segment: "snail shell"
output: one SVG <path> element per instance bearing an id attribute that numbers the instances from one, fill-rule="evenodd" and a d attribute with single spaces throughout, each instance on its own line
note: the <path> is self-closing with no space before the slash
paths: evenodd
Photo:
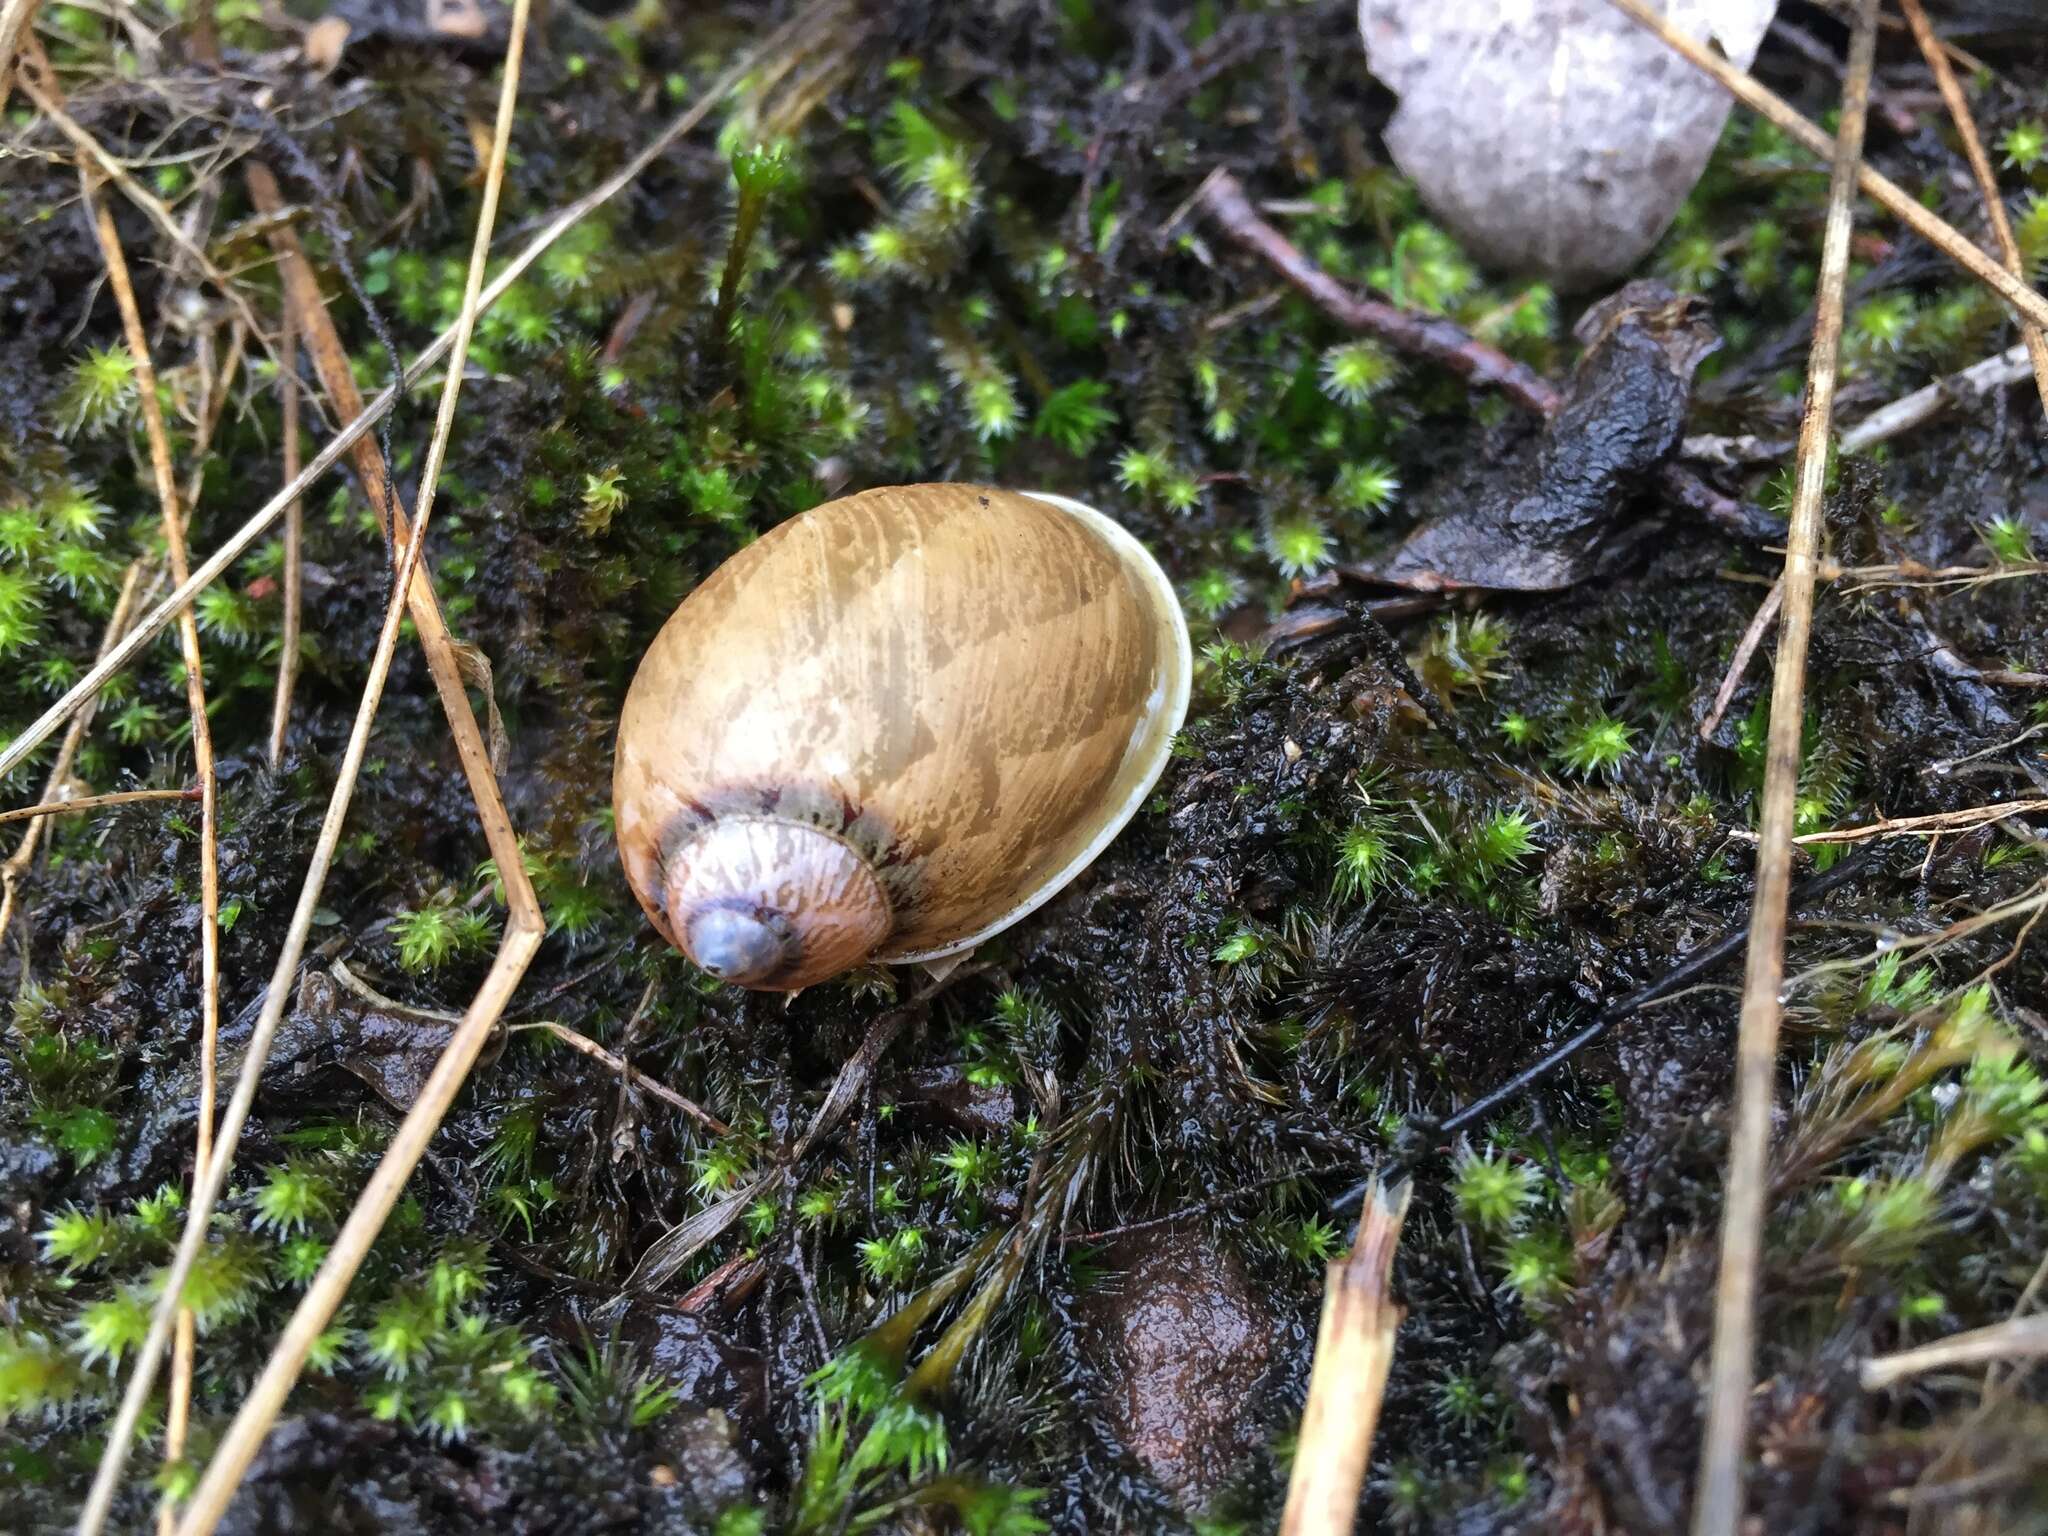
<path id="1" fill-rule="evenodd" d="M 1192 656 L 1179 602 L 1156 562 L 1127 531 L 1092 509 L 1062 497 L 945 483 L 873 490 L 822 505 L 773 529 L 714 571 L 668 620 L 639 666 L 624 703 L 615 763 L 616 834 L 627 878 L 656 928 L 713 976 L 759 990 L 795 991 L 868 960 L 927 961 L 964 951 L 1027 915 L 1082 871 L 1132 817 L 1163 770 L 1187 705 Z"/>

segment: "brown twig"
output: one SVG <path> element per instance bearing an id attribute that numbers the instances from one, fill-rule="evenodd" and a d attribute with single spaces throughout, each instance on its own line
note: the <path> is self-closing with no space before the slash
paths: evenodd
<path id="1" fill-rule="evenodd" d="M 1800 835 L 1793 840 L 1800 846 L 1847 844 L 1881 837 L 1935 835 L 1998 823 L 2016 816 L 2048 812 L 2048 799 L 2033 799 L 1970 807 L 1955 811 L 1896 818 L 1886 818 L 1861 826 L 1828 830 Z"/>
<path id="2" fill-rule="evenodd" d="M 1980 75 L 1995 79 L 1995 73 L 1985 61 L 1953 42 L 1943 42 L 1941 46 L 1951 60 L 1973 76 Z M 1906 30 L 1905 23 L 1894 17 L 1881 15 L 1879 21 L 1880 30 L 1895 32 Z"/>
<path id="3" fill-rule="evenodd" d="M 462 682 L 459 665 L 426 572 L 423 551 L 437 485 L 452 432 L 468 348 L 478 315 L 518 94 L 531 0 L 514 0 L 497 112 L 463 298 L 434 430 L 423 465 L 413 525 L 408 529 L 394 496 L 390 503 L 391 530 L 403 564 L 386 613 L 386 629 L 394 633 L 400 607 L 411 613 L 451 726 L 490 849 L 506 893 L 507 924 L 491 969 L 358 1199 L 218 1446 L 179 1525 L 180 1536 L 207 1536 L 216 1525 L 317 1341 L 341 1305 L 352 1280 L 546 933 L 544 920 Z M 323 331 L 333 334 L 323 306 L 315 317 L 301 307 L 317 360 Z"/>
<path id="4" fill-rule="evenodd" d="M 117 792 L 69 799 L 52 800 L 29 806 L 0 812 L 0 824 L 22 821 L 42 817 L 91 811 L 138 803 L 172 800 L 191 801 L 203 799 L 203 790 L 197 787 L 178 789 L 160 789 Z"/>
<path id="5" fill-rule="evenodd" d="M 1253 208 L 1234 176 L 1219 167 L 1201 185 L 1190 201 L 1198 203 L 1227 235 L 1268 262 L 1298 290 L 1341 325 L 1441 366 L 1477 387 L 1498 387 L 1516 406 L 1547 419 L 1562 406 L 1563 394 L 1544 376 L 1446 318 L 1419 313 L 1357 295 L 1320 268 Z M 1714 522 L 1747 533 L 1753 523 L 1740 504 L 1718 492 L 1681 465 L 1666 464 L 1658 476 L 1664 491 L 1682 506 Z"/>
<path id="6" fill-rule="evenodd" d="M 0 109 L 4 109 L 6 101 L 12 87 L 16 60 L 40 0 L 0 0 Z"/>
<path id="7" fill-rule="evenodd" d="M 200 1069 L 195 1141 L 195 1170 L 206 1167 L 212 1150 L 219 1010 L 218 790 L 197 623 L 189 610 L 180 618 L 179 633 L 195 762 L 201 798 L 200 869 L 201 1036 L 198 1051 Z M 94 184 L 95 169 L 89 156 L 80 155 L 85 194 L 136 374 L 137 390 L 173 580 L 185 581 L 190 574 L 185 535 L 186 519 L 180 501 L 150 347 L 113 217 Z M 178 1310 L 165 1435 L 165 1459 L 176 1460 L 184 1453 L 196 1348 L 196 1320 L 189 1307 Z"/>
<path id="8" fill-rule="evenodd" d="M 1734 1536 L 1742 1516 L 1749 1399 L 1754 1367 L 1755 1293 L 1763 1213 L 1768 1196 L 1768 1146 L 1775 1077 L 1808 653 L 1853 212 L 1874 55 L 1876 0 L 1858 0 L 1832 163 L 1807 390 L 1783 576 L 1783 596 L 1760 819 L 1758 858 L 1738 1036 L 1735 1097 L 1720 1239 L 1720 1260 L 1705 1428 L 1692 1536 Z M 1637 15 L 1636 0 L 1615 0 Z"/>
<path id="9" fill-rule="evenodd" d="M 286 506 L 284 518 L 281 641 L 268 756 L 273 768 L 281 762 L 289 725 L 293 691 L 298 670 L 302 619 L 302 506 L 295 497 Z M 283 322 L 280 341 L 280 375 L 284 478 L 288 485 L 296 481 L 301 471 L 300 416 L 300 391 L 296 310 L 289 302 L 283 306 Z"/>
<path id="10" fill-rule="evenodd" d="M 2012 231 L 1995 173 L 1983 148 L 1970 107 L 1943 48 L 1926 17 L 1921 0 L 1900 0 L 1903 14 L 1925 58 L 1951 116 L 1985 206 L 1986 215 L 2006 270 L 2017 280 L 2026 281 L 2026 263 Z M 2048 412 L 2048 339 L 2039 323 L 2022 315 L 2019 326 L 2045 412 Z"/>
<path id="11" fill-rule="evenodd" d="M 2048 301 L 1989 257 L 1962 233 L 1923 206 L 1912 194 L 1864 164 L 1856 170 L 1858 189 L 2004 299 L 2018 313 L 2048 327 Z M 1833 159 L 1834 141 L 1787 102 L 1652 10 L 1645 0 L 1609 0 L 1728 91 L 1745 106 L 1763 116 L 1812 153 L 1825 159 Z"/>
<path id="12" fill-rule="evenodd" d="M 1930 1371 L 1972 1364 L 1998 1363 L 2048 1354 L 2048 1315 L 2028 1315 L 1960 1333 L 1929 1344 L 1866 1360 L 1860 1370 L 1860 1381 L 1865 1390 L 1878 1391 Z"/>
<path id="13" fill-rule="evenodd" d="M 1747 627 L 1731 659 L 1710 711 L 1700 725 L 1698 734 L 1702 740 L 1708 740 L 1719 726 L 1754 655 L 1778 614 L 1784 598 L 1784 587 L 1781 579 L 1775 581 Z"/>
<path id="14" fill-rule="evenodd" d="M 1394 1351 L 1396 1332 L 1405 1312 L 1390 1296 L 1391 1272 L 1412 1187 L 1405 1178 L 1389 1189 L 1375 1181 L 1368 1193 L 1359 1231 L 1350 1255 L 1330 1263 L 1312 1371 L 1281 1527 L 1282 1536 L 1347 1536 L 1355 1529 L 1358 1505 Z"/>
<path id="15" fill-rule="evenodd" d="M 1253 208 L 1235 177 L 1219 167 L 1202 183 L 1195 198 L 1227 234 L 1265 259 L 1295 287 L 1341 325 L 1438 364 L 1476 386 L 1499 388 L 1518 405 L 1538 415 L 1553 415 L 1562 400 L 1558 390 L 1533 369 L 1475 337 L 1451 321 L 1358 296 L 1328 275 Z"/>
<path id="16" fill-rule="evenodd" d="M 716 1135 L 723 1136 L 732 1134 L 730 1126 L 686 1097 L 637 1068 L 603 1046 L 574 1030 L 555 1021 L 536 1021 L 512 1026 L 508 1032 L 539 1029 L 547 1032 L 579 1052 L 599 1061 L 616 1073 L 680 1111 Z"/>

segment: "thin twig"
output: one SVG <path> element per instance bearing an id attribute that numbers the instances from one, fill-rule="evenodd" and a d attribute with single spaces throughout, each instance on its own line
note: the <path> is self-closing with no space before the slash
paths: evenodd
<path id="1" fill-rule="evenodd" d="M 1979 189 L 1998 249 L 2007 271 L 2023 283 L 2027 278 L 2026 264 L 2012 230 L 1995 173 L 1981 143 L 1970 107 L 1942 46 L 1926 16 L 1920 0 L 1900 0 L 1904 16 L 1932 72 L 1955 125 L 1963 150 Z M 2048 341 L 2040 324 L 2022 315 L 2019 326 L 2045 412 L 2048 412 Z"/>
<path id="2" fill-rule="evenodd" d="M 1922 777 L 1946 777 L 1965 765 L 2001 755 L 2048 732 L 2048 721 L 2029 726 L 2009 738 L 1969 753 L 1950 758 L 1937 760 L 1921 768 L 1919 772 Z"/>
<path id="3" fill-rule="evenodd" d="M 1926 385 L 1875 410 L 1844 432 L 1839 443 L 1842 454 L 1854 454 L 1915 428 L 1955 402 L 1978 398 L 1994 390 L 2015 384 L 2027 377 L 2030 370 L 2027 346 L 2022 343 Z"/>
<path id="4" fill-rule="evenodd" d="M 302 615 L 302 505 L 296 497 L 286 505 L 283 541 L 282 628 L 268 760 L 274 768 L 281 762 L 289 726 L 292 699 L 299 663 Z M 301 467 L 300 420 L 300 388 L 296 312 L 292 304 L 285 303 L 279 350 L 284 478 L 288 485 L 298 478 Z"/>
<path id="5" fill-rule="evenodd" d="M 1211 1214 L 1252 1195 L 1263 1193 L 1281 1185 L 1316 1179 L 1356 1170 L 1356 1161 L 1337 1164 L 1294 1168 L 1247 1183 L 1159 1216 L 1088 1231 L 1063 1233 L 1060 1241 L 1066 1245 L 1103 1243 L 1141 1232 L 1180 1225 L 1199 1217 Z"/>
<path id="6" fill-rule="evenodd" d="M 162 201 L 140 184 L 127 169 L 65 111 L 54 90 L 37 82 L 33 71 L 22 71 L 18 83 L 38 109 L 106 179 L 115 185 L 129 201 L 144 212 L 174 246 L 187 256 L 236 311 L 248 331 L 262 340 L 264 333 L 244 294 L 191 238 Z"/>
<path id="7" fill-rule="evenodd" d="M 1860 1382 L 1867 1391 L 1882 1390 L 1929 1371 L 1971 1364 L 1998 1363 L 2048 1354 L 2048 1314 L 2019 1317 L 1958 1334 L 1923 1346 L 1869 1359 L 1861 1366 Z"/>
<path id="8" fill-rule="evenodd" d="M 1380 339 L 1404 352 L 1436 363 L 1476 386 L 1500 388 L 1514 403 L 1539 416 L 1553 415 L 1562 400 L 1557 389 L 1533 369 L 1474 336 L 1452 321 L 1358 296 L 1321 269 L 1253 208 L 1235 177 L 1219 167 L 1201 185 L 1194 197 L 1229 235 L 1264 258 L 1297 289 L 1344 327 Z"/>
<path id="9" fill-rule="evenodd" d="M 1864 164 L 1856 170 L 1858 189 L 2004 299 L 2018 313 L 2048 327 L 2048 300 L 1987 256 L 1961 232 L 1922 205 L 1911 193 Z M 1750 108 L 1817 156 L 1832 160 L 1835 141 L 1787 102 L 1652 10 L 1645 0 L 1609 0 Z"/>
<path id="10" fill-rule="evenodd" d="M 508 1032 L 541 1029 L 578 1051 L 602 1063 L 615 1072 L 683 1113 L 716 1135 L 725 1136 L 732 1134 L 730 1126 L 686 1097 L 637 1068 L 603 1046 L 574 1030 L 555 1021 L 537 1021 L 512 1026 Z"/>
<path id="11" fill-rule="evenodd" d="M 116 792 L 70 799 L 52 800 L 29 806 L 0 812 L 0 824 L 49 816 L 85 812 L 138 803 L 173 800 L 190 801 L 203 799 L 203 791 L 197 787 L 177 789 L 158 789 Z"/>
<path id="12" fill-rule="evenodd" d="M 1970 401 L 2029 378 L 2031 370 L 2027 343 L 2018 343 L 2007 349 L 1956 371 L 1882 405 L 1842 431 L 1838 447 L 1843 455 L 1857 453 L 1918 427 L 1952 405 Z M 1680 456 L 1698 462 L 1734 465 L 1778 462 L 1789 455 L 1797 443 L 1762 439 L 1747 435 L 1734 437 L 1702 435 L 1687 437 L 1680 447 Z"/>
<path id="13" fill-rule="evenodd" d="M 406 370 L 402 380 L 379 391 L 352 420 L 347 418 L 299 475 L 279 490 L 164 600 L 151 610 L 82 678 L 0 751 L 0 779 L 10 772 L 100 691 L 276 522 L 278 518 L 390 412 L 403 389 L 410 389 L 449 353 L 456 329 L 452 324 L 432 341 Z M 559 210 L 486 287 L 479 307 L 487 311 L 563 236 L 634 181 L 675 144 L 693 130 L 776 49 L 834 7 L 831 0 L 801 13 L 722 73 L 693 104 L 605 182 Z"/>
<path id="14" fill-rule="evenodd" d="M 394 500 L 390 514 L 403 565 L 386 614 L 386 628 L 394 631 L 401 604 L 412 613 L 471 781 L 471 789 L 506 891 L 507 925 L 490 972 L 359 1197 L 212 1457 L 179 1527 L 180 1536 L 209 1536 L 296 1381 L 306 1357 L 341 1305 L 352 1279 L 545 935 L 545 924 L 456 668 L 454 653 L 421 561 L 438 481 L 452 434 L 468 349 L 478 315 L 519 88 L 531 0 L 514 0 L 498 107 L 463 298 L 434 429 L 424 461 L 412 527 L 406 531 Z"/>
<path id="15" fill-rule="evenodd" d="M 180 618 L 179 633 L 196 770 L 201 798 L 200 869 L 201 1038 L 198 1045 L 199 1083 L 195 1139 L 195 1172 L 208 1164 L 212 1148 L 219 1010 L 218 790 L 197 623 L 189 609 Z M 185 534 L 186 530 L 148 339 L 112 213 L 94 185 L 95 171 L 89 157 L 81 156 L 80 171 L 90 212 L 136 374 L 137 390 L 173 580 L 184 581 L 190 575 Z M 196 1347 L 196 1320 L 190 1308 L 180 1308 L 175 1319 L 176 1335 L 165 1432 L 166 1460 L 181 1458 L 187 1431 Z"/>
<path id="16" fill-rule="evenodd" d="M 1768 1142 L 1775 1081 L 1806 672 L 1853 211 L 1874 56 L 1876 0 L 1858 0 L 1832 166 L 1804 413 L 1782 584 L 1784 594 L 1772 698 L 1751 928 L 1737 1046 L 1735 1097 L 1720 1239 L 1720 1261 L 1705 1429 L 1692 1536 L 1735 1536 L 1743 1510 L 1745 1444 L 1754 1360 L 1755 1294 L 1763 1212 L 1768 1195 Z M 1634 12 L 1636 0 L 1615 0 Z"/>
<path id="17" fill-rule="evenodd" d="M 14 911 L 17 883 L 34 858 L 46 821 L 39 817 L 33 820 L 19 845 L 0 868 L 0 938 L 8 931 Z M 57 801 L 68 784 L 72 762 L 93 719 L 96 701 L 89 701 L 70 724 L 44 788 L 44 802 Z M 99 654 L 103 658 L 124 633 L 141 581 L 143 565 L 139 560 L 130 563 L 124 575 L 122 585 L 102 638 Z"/>
<path id="18" fill-rule="evenodd" d="M 1781 579 L 1774 582 L 1747 627 L 1732 657 L 1709 713 L 1700 725 L 1698 734 L 1702 740 L 1710 739 L 1722 720 L 1755 653 L 1777 616 L 1783 601 L 1784 587 Z"/>
<path id="19" fill-rule="evenodd" d="M 1929 567 L 1916 561 L 1844 567 L 1831 560 L 1823 560 L 1817 574 L 1820 582 L 1851 582 L 1850 592 L 1867 591 L 1884 584 L 1927 589 L 1968 586 L 2048 575 L 2048 561 L 2002 562 L 1994 566 Z"/>
<path id="20" fill-rule="evenodd" d="M 1966 808 L 1955 811 L 1897 818 L 1881 818 L 1877 822 L 1855 827 L 1828 830 L 1800 835 L 1793 841 L 1802 846 L 1855 843 L 1881 837 L 1923 835 L 1934 835 L 2002 822 L 2015 816 L 2048 812 L 2048 799 L 2033 799 Z"/>
<path id="21" fill-rule="evenodd" d="M 1330 1263 L 1312 1371 L 1281 1527 L 1282 1536 L 1348 1536 L 1356 1527 L 1358 1507 L 1394 1350 L 1396 1332 L 1405 1310 L 1392 1299 L 1389 1282 L 1412 1186 L 1405 1178 L 1391 1188 L 1373 1184 L 1351 1253 Z"/>

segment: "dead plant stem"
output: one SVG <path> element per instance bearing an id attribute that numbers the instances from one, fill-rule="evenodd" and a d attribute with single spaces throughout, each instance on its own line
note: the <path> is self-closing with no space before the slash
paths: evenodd
<path id="1" fill-rule="evenodd" d="M 1800 845 L 1846 844 L 1878 837 L 1917 835 L 1935 835 L 2003 821 L 2015 816 L 2048 812 L 2048 799 L 2034 799 L 1972 807 L 1952 812 L 1884 819 L 1867 825 L 1803 834 L 1794 840 Z"/>
<path id="2" fill-rule="evenodd" d="M 17 57 L 40 0 L 0 0 L 0 110 L 4 108 L 12 86 Z"/>
<path id="3" fill-rule="evenodd" d="M 278 670 L 268 756 L 273 768 L 281 762 L 288 730 L 301 641 L 302 605 L 302 504 L 296 497 L 286 504 L 283 541 L 282 622 Z M 298 478 L 301 467 L 300 420 L 300 387 L 296 311 L 290 303 L 285 303 L 279 351 L 284 478 L 288 485 Z"/>
<path id="4" fill-rule="evenodd" d="M 1737 1046 L 1735 1096 L 1720 1238 L 1720 1259 L 1703 1445 L 1692 1536 L 1735 1536 L 1743 1512 L 1749 1399 L 1754 1366 L 1756 1287 L 1763 1214 L 1769 1191 L 1768 1162 L 1804 709 L 1803 702 L 1853 212 L 1874 53 L 1877 0 L 1858 0 L 1832 166 L 1807 385 L 1784 570 L 1782 610 L 1772 695 L 1754 897 Z M 1615 0 L 1650 25 L 1637 0 Z"/>
<path id="5" fill-rule="evenodd" d="M 1702 740 L 1709 740 L 1725 715 L 1756 651 L 1775 620 L 1783 603 L 1784 589 L 1782 579 L 1773 582 L 1765 598 L 1753 616 L 1735 650 L 1709 713 L 1700 725 L 1698 733 Z"/>
<path id="6" fill-rule="evenodd" d="M 1990 258 L 1957 229 L 1919 203 L 1907 190 L 1865 165 L 1855 171 L 1858 187 L 1897 219 L 1999 295 L 2015 312 L 2048 327 L 2048 300 Z M 1728 91 L 1745 106 L 1763 116 L 1812 153 L 1825 159 L 1832 159 L 1835 141 L 1786 101 L 1654 11 L 1646 0 L 1609 0 Z"/>
<path id="7" fill-rule="evenodd" d="M 544 920 L 463 685 L 452 641 L 444 626 L 421 558 L 438 482 L 453 429 L 468 349 L 478 315 L 517 101 L 531 0 L 514 0 L 499 101 L 460 315 L 409 533 L 394 500 L 390 515 L 406 568 L 394 584 L 385 627 L 392 630 L 401 604 L 412 613 L 469 776 L 473 795 L 507 896 L 506 932 L 490 971 L 359 1198 L 219 1445 L 178 1528 L 181 1536 L 205 1536 L 213 1530 L 296 1380 L 309 1352 L 334 1318 L 358 1269 L 545 936 Z"/>
<path id="8" fill-rule="evenodd" d="M 1391 1299 L 1391 1272 L 1412 1187 L 1404 1178 L 1389 1189 L 1376 1181 L 1369 1190 L 1356 1241 L 1349 1255 L 1329 1264 L 1313 1367 L 1281 1527 L 1281 1536 L 1348 1536 L 1356 1527 L 1358 1508 L 1394 1351 L 1396 1332 L 1405 1310 Z"/>
<path id="9" fill-rule="evenodd" d="M 599 1043 L 558 1022 L 543 1020 L 512 1026 L 512 1031 L 542 1030 L 579 1052 L 600 1062 L 617 1074 L 678 1110 L 715 1135 L 724 1136 L 732 1134 L 730 1126 L 686 1097 L 637 1068 Z"/>
<path id="10" fill-rule="evenodd" d="M 2022 1316 L 1953 1335 L 1933 1343 L 1869 1359 L 1861 1367 L 1860 1380 L 1865 1390 L 1881 1390 L 1926 1372 L 1974 1364 L 1996 1364 L 2048 1354 L 2048 1315 Z"/>
<path id="11" fill-rule="evenodd" d="M 1839 448 L 1844 455 L 1856 453 L 1906 432 L 1932 418 L 1952 402 L 1980 397 L 1994 389 L 2009 386 L 2029 375 L 2028 347 L 2022 343 L 1932 382 L 1873 411 L 1843 433 Z"/>
<path id="12" fill-rule="evenodd" d="M 186 801 L 200 799 L 203 792 L 196 788 L 125 791 L 68 799 L 53 800 L 26 807 L 0 812 L 0 824 L 54 815 L 79 813 L 138 803 L 175 800 Z"/>
<path id="13" fill-rule="evenodd" d="M 2026 281 L 2026 263 L 2011 228 L 1997 178 L 1981 142 L 1967 98 L 1919 0 L 1900 0 L 1903 14 L 1927 62 L 1951 116 L 1981 196 L 1992 232 L 2006 270 L 2018 281 Z M 2048 337 L 2044 337 L 2041 323 L 2022 315 L 2018 322 L 2044 411 L 2048 413 Z"/>
<path id="14" fill-rule="evenodd" d="M 197 623 L 189 609 L 180 617 L 179 634 L 196 771 L 201 796 L 200 867 L 201 1038 L 198 1046 L 199 1084 L 195 1140 L 195 1173 L 207 1165 L 211 1152 L 215 1100 L 219 994 L 218 790 Z M 87 201 L 136 373 L 137 389 L 172 577 L 181 582 L 189 577 L 185 523 L 147 335 L 112 214 L 94 184 L 96 170 L 88 157 L 80 156 Z M 181 1308 L 175 1318 L 176 1337 L 165 1431 L 165 1459 L 181 1458 L 187 1431 L 196 1346 L 196 1323 L 191 1309 Z"/>

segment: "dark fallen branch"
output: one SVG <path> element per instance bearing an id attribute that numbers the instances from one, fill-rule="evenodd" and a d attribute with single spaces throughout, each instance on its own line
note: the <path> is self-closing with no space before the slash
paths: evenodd
<path id="1" fill-rule="evenodd" d="M 1444 368 L 1477 387 L 1497 388 L 1518 407 L 1546 419 L 1556 414 L 1565 399 L 1561 391 L 1533 369 L 1443 317 L 1419 313 L 1357 295 L 1320 268 L 1252 207 L 1239 182 L 1228 172 L 1218 168 L 1202 185 L 1193 199 L 1225 234 L 1269 263 L 1299 291 L 1341 325 Z M 1681 464 L 1665 464 L 1658 473 L 1658 485 L 1671 500 L 1701 518 L 1745 539 L 1766 540 L 1782 536 L 1783 526 L 1763 511 L 1722 494 Z"/>
<path id="2" fill-rule="evenodd" d="M 1406 353 L 1432 361 L 1476 386 L 1499 388 L 1521 408 L 1546 417 L 1554 413 L 1562 401 L 1559 391 L 1536 371 L 1442 317 L 1423 314 L 1356 295 L 1327 274 L 1254 210 L 1235 178 L 1220 168 L 1203 183 L 1196 199 L 1226 234 L 1261 256 L 1307 297 L 1344 327 L 1370 335 Z"/>

